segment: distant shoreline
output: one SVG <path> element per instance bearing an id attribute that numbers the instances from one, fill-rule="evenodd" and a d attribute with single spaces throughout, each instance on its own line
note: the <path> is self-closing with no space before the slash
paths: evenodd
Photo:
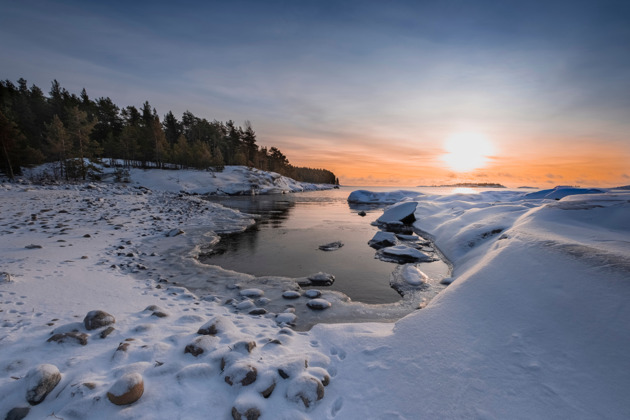
<path id="1" fill-rule="evenodd" d="M 424 186 L 417 186 L 420 187 L 437 187 L 441 188 L 454 187 L 481 188 L 508 188 L 502 184 L 494 183 L 457 183 L 455 184 L 438 185 Z"/>

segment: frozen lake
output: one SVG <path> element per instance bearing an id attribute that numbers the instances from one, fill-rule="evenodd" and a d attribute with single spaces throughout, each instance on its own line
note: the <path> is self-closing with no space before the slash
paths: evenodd
<path id="1" fill-rule="evenodd" d="M 214 250 L 216 254 L 200 259 L 204 263 L 258 276 L 304 277 L 321 271 L 335 275 L 336 280 L 330 289 L 339 291 L 349 296 L 352 300 L 371 304 L 390 303 L 400 300 L 400 295 L 390 287 L 389 278 L 397 264 L 375 259 L 375 250 L 368 246 L 368 242 L 379 229 L 370 224 L 382 214 L 384 206 L 370 205 L 350 205 L 347 201 L 348 196 L 357 187 L 342 187 L 333 190 L 277 195 L 207 197 L 212 201 L 261 217 L 253 228 L 243 233 L 222 236 L 221 240 Z M 420 269 L 433 279 L 439 280 L 448 276 L 448 266 L 442 261 L 420 264 Z M 340 240 L 345 246 L 335 251 L 321 251 L 318 246 Z M 362 210 L 368 214 L 364 218 L 357 214 Z M 388 189 L 370 187 L 372 191 Z"/>

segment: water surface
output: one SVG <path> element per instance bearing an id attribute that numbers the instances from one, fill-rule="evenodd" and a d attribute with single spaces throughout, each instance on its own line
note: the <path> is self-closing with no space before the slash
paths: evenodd
<path id="1" fill-rule="evenodd" d="M 321 271 L 333 274 L 336 278 L 332 289 L 343 292 L 353 300 L 368 303 L 388 303 L 398 301 L 401 296 L 389 286 L 389 278 L 396 265 L 376 259 L 375 251 L 366 244 L 379 229 L 370 223 L 381 215 L 384 206 L 373 205 L 351 206 L 347 201 L 348 194 L 357 188 L 344 187 L 332 190 L 278 195 L 217 197 L 209 197 L 208 199 L 250 214 L 260 215 L 260 219 L 253 228 L 243 233 L 222 236 L 220 243 L 215 248 L 216 255 L 202 257 L 202 262 L 257 276 L 278 276 L 300 278 Z M 448 275 L 448 268 L 443 261 L 422 264 L 421 269 L 431 277 L 440 279 Z M 321 251 L 318 246 L 339 240 L 345 245 L 337 251 Z M 357 214 L 362 210 L 368 214 L 364 218 Z"/>

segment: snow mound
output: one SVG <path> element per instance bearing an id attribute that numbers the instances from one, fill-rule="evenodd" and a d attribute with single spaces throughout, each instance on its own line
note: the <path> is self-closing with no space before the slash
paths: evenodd
<path id="1" fill-rule="evenodd" d="M 571 195 L 588 194 L 598 194 L 604 192 L 599 189 L 591 189 L 579 188 L 567 186 L 558 186 L 552 189 L 542 190 L 537 192 L 526 194 L 523 198 L 530 199 L 553 199 L 558 200 Z"/>

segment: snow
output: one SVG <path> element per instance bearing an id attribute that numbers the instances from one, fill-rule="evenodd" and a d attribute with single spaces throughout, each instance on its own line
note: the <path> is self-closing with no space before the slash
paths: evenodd
<path id="1" fill-rule="evenodd" d="M 384 254 L 384 256 L 388 256 L 399 257 L 406 259 L 418 261 L 432 261 L 433 257 L 425 253 L 414 248 L 409 247 L 405 245 L 395 245 L 397 246 L 386 247 L 379 250 L 379 254 Z"/>
<path id="2" fill-rule="evenodd" d="M 383 215 L 378 218 L 377 223 L 383 224 L 387 224 L 399 222 L 404 222 L 405 224 L 408 220 L 413 223 L 414 213 L 418 202 L 401 202 L 390 207 L 384 211 Z"/>
<path id="3" fill-rule="evenodd" d="M 229 195 L 238 195 L 280 193 L 310 191 L 321 189 L 331 189 L 331 185 L 314 184 L 299 182 L 276 173 L 263 171 L 253 168 L 248 168 L 240 166 L 226 166 L 222 172 L 187 171 L 168 171 L 153 169 L 145 170 L 131 169 L 131 178 L 137 183 L 152 189 L 157 189 L 174 192 L 183 191 L 189 193 Z"/>
<path id="4" fill-rule="evenodd" d="M 219 191 L 208 172 L 207 185 L 197 175 L 167 171 L 162 175 L 131 173 L 131 185 L 106 184 L 57 186 L 0 183 L 0 372 L 0 419 L 13 409 L 28 406 L 25 397 L 29 373 L 43 364 L 60 371 L 62 380 L 40 404 L 31 407 L 27 418 L 153 419 L 222 418 L 258 411 L 261 419 L 464 418 L 630 418 L 630 360 L 629 356 L 630 297 L 630 192 L 610 191 L 587 194 L 528 196 L 521 192 L 499 191 L 450 195 L 400 195 L 416 205 L 414 230 L 432 243 L 453 266 L 452 283 L 422 308 L 395 322 L 319 323 L 306 332 L 289 327 L 307 311 L 327 322 L 347 311 L 360 319 L 389 320 L 394 311 L 353 303 L 330 291 L 307 291 L 281 311 L 272 309 L 274 294 L 298 289 L 294 279 L 263 279 L 280 282 L 277 293 L 251 276 L 199 265 L 193 256 L 217 240 L 217 231 L 241 231 L 253 223 L 250 217 L 180 192 Z M 144 392 L 137 403 L 117 407 L 104 397 L 120 378 L 136 374 L 144 380 Z M 88 312 L 101 309 L 114 317 L 113 330 L 102 339 L 106 326 L 88 331 L 81 322 Z M 175 282 L 184 278 L 226 286 L 214 295 L 197 296 Z M 399 268 L 397 277 L 410 288 L 421 288 L 427 280 L 413 263 Z M 74 332 L 87 334 L 87 345 L 47 342 L 53 332 Z M 243 305 L 247 311 L 269 297 L 268 315 L 249 316 L 231 305 Z M 307 309 L 309 298 L 333 304 L 325 312 Z M 232 173 L 235 184 L 248 185 L 246 168 Z M 361 192 L 358 196 L 371 200 L 382 193 Z M 197 345 L 202 353 L 184 353 L 188 345 Z M 185 233 L 167 237 L 173 229 L 181 229 Z"/>
<path id="5" fill-rule="evenodd" d="M 364 190 L 356 190 L 351 193 L 348 198 L 348 203 L 365 204 L 394 204 L 406 198 L 413 198 L 421 195 L 419 192 L 402 190 L 383 192 L 375 192 Z"/>

